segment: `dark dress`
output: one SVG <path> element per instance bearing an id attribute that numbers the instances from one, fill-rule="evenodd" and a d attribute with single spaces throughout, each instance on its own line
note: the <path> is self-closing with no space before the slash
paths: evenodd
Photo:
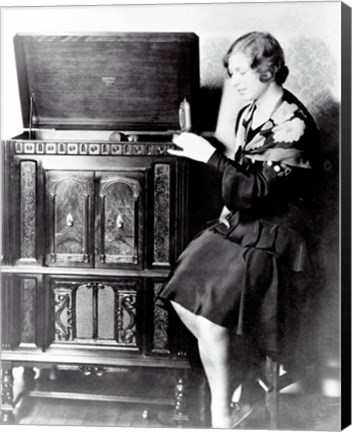
<path id="1" fill-rule="evenodd" d="M 230 223 L 230 228 L 219 222 L 200 233 L 187 247 L 180 256 L 173 271 L 159 294 L 160 299 L 174 301 L 189 310 L 252 340 L 260 350 L 276 352 L 282 349 L 283 341 L 292 349 L 297 339 L 297 329 L 302 323 L 298 318 L 310 284 L 309 237 L 312 227 L 312 222 L 307 211 L 311 192 L 308 186 L 313 170 L 311 160 L 317 140 L 317 133 L 313 119 L 295 96 L 285 90 L 269 121 L 254 131 L 249 128 L 255 105 L 251 104 L 240 111 L 236 136 L 237 150 L 234 160 L 227 158 L 216 150 L 207 164 L 222 175 L 222 196 L 224 204 L 231 212 L 227 218 Z"/>

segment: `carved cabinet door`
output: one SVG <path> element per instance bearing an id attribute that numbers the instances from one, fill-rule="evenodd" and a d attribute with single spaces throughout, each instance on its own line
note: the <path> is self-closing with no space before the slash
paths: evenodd
<path id="1" fill-rule="evenodd" d="M 108 346 L 112 348 L 129 348 L 133 350 L 138 349 L 139 337 L 137 333 L 138 319 L 138 313 L 141 281 L 137 279 L 131 279 L 115 278 L 111 280 L 104 279 L 58 278 L 53 277 L 50 282 L 50 294 L 51 314 L 50 339 L 49 343 L 59 344 L 66 343 L 70 344 Z"/>
<path id="2" fill-rule="evenodd" d="M 115 172 L 96 172 L 97 191 L 96 200 L 96 232 L 95 239 L 96 267 L 128 267 L 141 268 L 143 264 L 144 206 L 144 176 L 143 172 L 130 172 L 119 171 Z"/>
<path id="3" fill-rule="evenodd" d="M 76 266 L 93 267 L 92 243 L 91 239 L 93 218 L 94 218 L 93 208 L 94 198 L 94 172 L 59 171 L 53 170 L 51 171 L 46 171 L 46 210 L 47 240 L 48 244 L 46 260 L 46 264 L 50 266 Z"/>

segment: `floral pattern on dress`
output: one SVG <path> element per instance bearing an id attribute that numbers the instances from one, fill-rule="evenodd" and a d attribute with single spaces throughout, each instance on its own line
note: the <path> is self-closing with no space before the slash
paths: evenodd
<path id="1" fill-rule="evenodd" d="M 266 138 L 260 135 L 257 136 L 246 145 L 246 150 L 258 148 L 262 147 L 265 144 Z"/>
<path id="2" fill-rule="evenodd" d="M 315 137 L 317 132 L 315 125 L 306 109 L 297 98 L 284 88 L 282 99 L 270 117 L 259 129 L 250 141 L 246 141 L 247 135 L 247 130 L 249 126 L 253 112 L 253 103 L 245 108 L 241 114 L 239 120 L 239 126 L 236 135 L 236 148 L 240 150 L 235 154 L 235 160 L 239 161 L 249 156 L 252 160 L 259 161 L 271 161 L 277 163 L 281 162 L 291 167 L 312 168 L 307 160 L 306 152 L 309 148 L 311 137 Z"/>
<path id="3" fill-rule="evenodd" d="M 291 143 L 299 140 L 303 136 L 306 126 L 305 122 L 301 118 L 296 117 L 291 120 L 285 122 L 276 126 L 272 129 L 273 137 L 274 142 L 282 142 Z"/>
<path id="4" fill-rule="evenodd" d="M 289 103 L 285 100 L 273 114 L 271 117 L 275 124 L 280 124 L 289 120 L 294 116 L 296 111 L 298 110 L 298 106 L 294 103 Z"/>
<path id="5" fill-rule="evenodd" d="M 265 122 L 261 129 L 261 132 L 264 132 L 269 130 L 274 126 L 272 121 L 270 120 L 269 120 Z"/>

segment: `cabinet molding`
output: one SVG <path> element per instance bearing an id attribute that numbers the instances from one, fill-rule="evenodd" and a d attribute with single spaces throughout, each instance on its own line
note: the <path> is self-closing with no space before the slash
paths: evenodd
<path id="1" fill-rule="evenodd" d="M 148 143 L 144 142 L 136 143 L 110 143 L 98 142 L 94 143 L 76 142 L 30 142 L 22 140 L 16 140 L 14 144 L 15 154 L 22 155 L 66 155 L 77 156 L 82 155 L 95 156 L 100 155 L 109 156 L 168 156 L 167 150 L 175 147 L 175 145 L 171 143 Z"/>

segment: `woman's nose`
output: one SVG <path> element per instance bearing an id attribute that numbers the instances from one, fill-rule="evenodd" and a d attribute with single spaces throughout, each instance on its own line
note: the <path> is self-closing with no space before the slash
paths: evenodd
<path id="1" fill-rule="evenodd" d="M 231 81 L 231 85 L 233 86 L 237 86 L 239 84 L 240 80 L 238 75 L 236 74 L 232 74 L 231 79 L 230 77 Z"/>

